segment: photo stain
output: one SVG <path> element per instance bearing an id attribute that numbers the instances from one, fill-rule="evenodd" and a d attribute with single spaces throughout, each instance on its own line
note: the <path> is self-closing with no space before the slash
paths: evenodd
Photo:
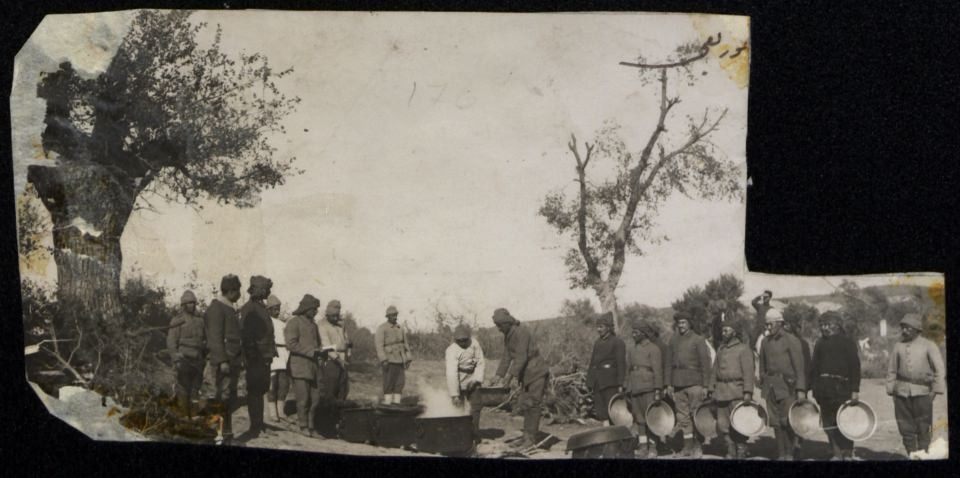
<path id="1" fill-rule="evenodd" d="M 939 345 L 943 345 L 945 338 L 945 323 L 946 319 L 945 310 L 945 291 L 943 282 L 935 282 L 928 287 L 927 292 L 928 295 L 935 305 L 934 309 L 929 314 L 927 326 L 927 336 Z"/>

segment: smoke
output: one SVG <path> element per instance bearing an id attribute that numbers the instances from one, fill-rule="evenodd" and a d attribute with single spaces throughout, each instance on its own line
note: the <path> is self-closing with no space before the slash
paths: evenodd
<path id="1" fill-rule="evenodd" d="M 432 386 L 422 377 L 418 377 L 417 382 L 421 403 L 425 408 L 421 418 L 436 418 L 441 417 L 464 416 L 469 414 L 466 405 L 458 407 L 453 404 L 450 396 L 445 388 Z"/>

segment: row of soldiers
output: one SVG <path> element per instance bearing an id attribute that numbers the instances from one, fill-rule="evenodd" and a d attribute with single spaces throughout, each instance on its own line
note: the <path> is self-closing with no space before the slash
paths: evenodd
<path id="1" fill-rule="evenodd" d="M 823 312 L 818 318 L 821 336 L 811 352 L 808 343 L 800 337 L 798 324 L 786 324 L 780 309 L 767 306 L 759 309 L 757 320 L 765 326 L 761 333 L 744 330 L 744 324 L 725 317 L 715 323 L 719 333 L 714 348 L 708 339 L 692 329 L 692 318 L 682 310 L 674 315 L 674 333 L 666 345 L 659 340 L 659 327 L 651 321 L 637 320 L 631 324 L 633 341 L 629 346 L 614 334 L 613 314 L 607 313 L 597 317 L 598 338 L 594 346 L 586 381 L 594 394 L 595 414 L 609 425 L 608 405 L 615 394 L 625 393 L 631 404 L 642 457 L 655 457 L 660 438 L 649 432 L 643 412 L 652 404 L 668 396 L 674 401 L 678 430 L 684 437 L 682 456 L 701 457 L 703 437 L 694 431 L 693 414 L 704 401 L 713 399 L 717 408 L 717 432 L 726 447 L 725 458 L 747 457 L 746 438 L 730 427 L 730 413 L 740 401 L 753 401 L 755 387 L 759 388 L 776 439 L 778 460 L 793 460 L 802 443 L 789 424 L 789 410 L 796 400 L 806 400 L 809 391 L 820 405 L 822 421 L 835 460 L 853 460 L 853 443 L 838 430 L 835 417 L 842 404 L 859 398 L 861 364 L 856 343 L 844 333 L 842 317 L 835 311 Z M 896 345 L 890 359 L 886 385 L 888 394 L 893 396 L 896 418 L 906 451 L 910 456 L 929 447 L 932 422 L 932 403 L 935 395 L 945 393 L 945 371 L 938 347 L 920 335 L 923 318 L 918 314 L 907 314 L 901 321 L 901 342 Z M 766 291 L 761 303 L 767 305 L 772 294 Z M 755 347 L 751 347 L 753 335 L 759 336 Z"/>

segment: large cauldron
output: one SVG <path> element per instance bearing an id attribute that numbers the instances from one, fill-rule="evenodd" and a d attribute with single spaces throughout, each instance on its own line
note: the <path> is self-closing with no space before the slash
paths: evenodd
<path id="1" fill-rule="evenodd" d="M 413 445 L 416 441 L 415 417 L 424 411 L 422 406 L 411 407 L 399 405 L 380 405 L 375 408 L 374 415 L 373 440 L 376 445 L 384 447 L 399 448 Z"/>
<path id="2" fill-rule="evenodd" d="M 470 415 L 460 416 L 424 418 L 416 418 L 416 446 L 418 451 L 442 454 L 466 454 L 473 448 L 473 430 L 472 419 Z"/>
<path id="3" fill-rule="evenodd" d="M 637 445 L 637 440 L 626 426 L 609 426 L 594 429 L 573 435 L 567 440 L 567 450 L 572 452 L 572 458 L 632 458 Z"/>
<path id="4" fill-rule="evenodd" d="M 373 441 L 374 437 L 374 409 L 371 407 L 345 409 L 340 411 L 340 421 L 338 427 L 339 437 L 346 441 L 357 443 L 369 443 Z"/>

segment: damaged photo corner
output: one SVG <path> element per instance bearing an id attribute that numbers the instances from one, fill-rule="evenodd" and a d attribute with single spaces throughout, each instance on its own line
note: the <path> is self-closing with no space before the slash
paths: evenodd
<path id="1" fill-rule="evenodd" d="M 27 380 L 50 413 L 97 441 L 163 441 L 357 455 L 554 459 L 589 458 L 809 460 L 890 460 L 947 458 L 943 275 L 936 274 L 834 277 L 775 276 L 747 272 L 744 258 L 747 98 L 751 49 L 747 16 L 652 13 L 521 14 L 139 10 L 47 16 L 17 55 L 10 101 Z"/>

